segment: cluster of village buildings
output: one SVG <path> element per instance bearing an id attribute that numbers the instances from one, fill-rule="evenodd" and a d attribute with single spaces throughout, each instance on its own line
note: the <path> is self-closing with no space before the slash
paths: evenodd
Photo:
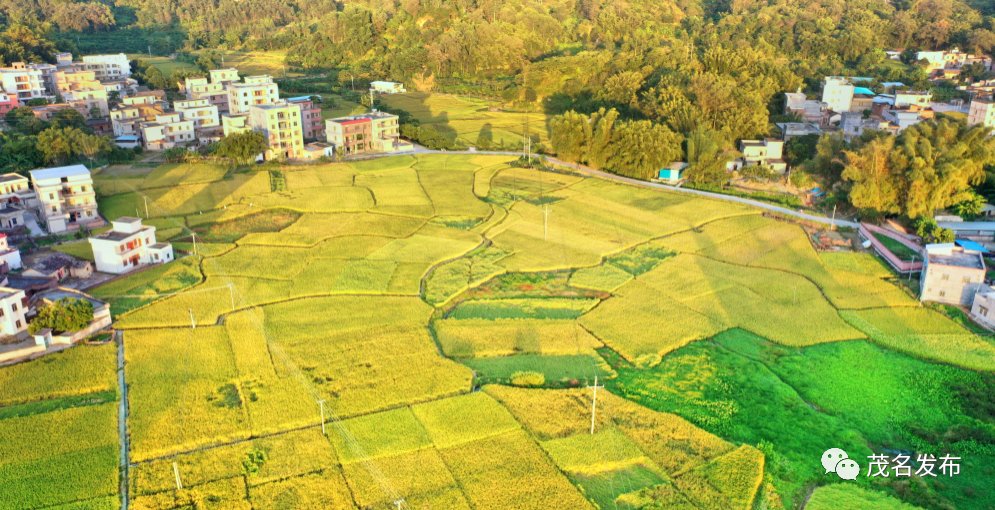
<path id="1" fill-rule="evenodd" d="M 125 217 L 112 221 L 110 229 L 88 238 L 93 254 L 93 263 L 60 253 L 52 253 L 34 258 L 31 264 L 24 264 L 19 250 L 10 244 L 11 236 L 21 237 L 42 232 L 39 226 L 44 226 L 50 233 L 64 233 L 105 226 L 105 222 L 98 213 L 91 174 L 83 164 L 34 170 L 29 173 L 30 178 L 11 173 L 0 175 L 0 341 L 0 363 L 22 359 L 67 347 L 111 325 L 110 311 L 107 304 L 73 288 L 62 286 L 68 279 L 83 280 L 92 278 L 95 272 L 111 275 L 123 274 L 144 266 L 172 261 L 175 257 L 170 243 L 157 242 L 155 226 L 143 225 L 140 218 Z M 89 326 L 79 331 L 65 332 L 42 331 L 28 336 L 28 325 L 40 306 L 53 303 L 63 298 L 86 299 L 94 305 L 94 318 Z M 34 221 L 42 224 L 29 226 Z"/>
<path id="2" fill-rule="evenodd" d="M 726 166 L 728 171 L 737 171 L 756 165 L 762 165 L 780 175 L 789 169 L 783 158 L 784 143 L 792 138 L 808 135 L 818 135 L 831 131 L 840 132 L 848 142 L 870 130 L 887 132 L 896 135 L 909 127 L 942 113 L 956 112 L 966 114 L 968 124 L 995 128 L 995 79 L 959 86 L 972 98 L 967 104 L 962 100 L 953 100 L 948 103 L 933 102 L 932 92 L 910 89 L 900 82 L 887 82 L 878 84 L 879 91 L 872 90 L 873 78 L 832 76 L 824 78 L 821 99 L 810 99 L 802 91 L 785 93 L 785 113 L 797 117 L 799 121 L 777 123 L 781 137 L 761 140 L 740 140 L 739 147 L 740 156 Z M 968 54 L 954 48 L 949 51 L 919 51 L 915 58 L 925 67 L 932 81 L 956 79 L 965 67 L 976 64 L 989 71 L 994 70 L 991 57 Z M 661 169 L 657 179 L 672 183 L 681 182 L 687 164 L 678 162 Z M 898 61 L 902 52 L 888 51 L 888 57 Z"/>
<path id="3" fill-rule="evenodd" d="M 161 151 L 176 147 L 195 148 L 220 140 L 224 136 L 251 130 L 261 132 L 269 145 L 261 159 L 313 160 L 338 154 L 405 151 L 413 148 L 409 142 L 401 140 L 397 115 L 377 111 L 343 118 L 324 119 L 320 108 L 311 96 L 281 98 L 277 83 L 267 75 L 241 77 L 236 69 L 210 70 L 207 77 L 190 77 L 177 84 L 184 98 L 169 102 L 165 91 L 142 88 L 132 76 L 130 62 L 125 54 L 84 56 L 77 62 L 70 53 L 60 53 L 55 64 L 19 63 L 0 69 L 0 115 L 34 100 L 43 100 L 45 104 L 32 106 L 33 113 L 42 120 L 50 120 L 57 111 L 68 108 L 78 111 L 96 133 L 111 136 L 119 147 Z M 371 91 L 381 93 L 404 93 L 403 85 L 391 82 L 372 82 Z"/>

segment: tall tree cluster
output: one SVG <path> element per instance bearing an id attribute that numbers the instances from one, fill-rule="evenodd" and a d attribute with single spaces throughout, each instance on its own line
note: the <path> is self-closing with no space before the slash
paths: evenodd
<path id="1" fill-rule="evenodd" d="M 570 111 L 553 119 L 551 145 L 561 158 L 588 164 L 593 167 L 609 170 L 622 175 L 644 179 L 655 177 L 655 173 L 663 166 L 680 158 L 682 137 L 665 126 L 646 120 L 619 120 L 619 111 L 600 109 L 590 115 Z"/>
<path id="2" fill-rule="evenodd" d="M 909 128 L 896 138 L 885 136 L 873 137 L 857 148 L 844 151 L 842 178 L 850 184 L 849 199 L 855 207 L 879 214 L 901 214 L 913 219 L 931 217 L 939 210 L 975 200 L 976 194 L 973 187 L 985 180 L 985 166 L 995 164 L 995 138 L 988 137 L 988 129 L 981 126 L 969 127 L 960 122 L 944 118 L 937 120 L 924 122 Z"/>

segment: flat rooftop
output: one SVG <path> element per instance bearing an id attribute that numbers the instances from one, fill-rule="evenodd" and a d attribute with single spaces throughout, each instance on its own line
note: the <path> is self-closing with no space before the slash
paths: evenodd
<path id="1" fill-rule="evenodd" d="M 934 264 L 948 266 L 961 267 L 975 269 L 984 269 L 984 265 L 981 261 L 980 255 L 972 253 L 959 253 L 955 252 L 949 255 L 929 254 L 929 263 Z"/>
<path id="2" fill-rule="evenodd" d="M 66 166 L 40 169 L 30 171 L 31 177 L 36 180 L 53 179 L 59 179 L 63 177 L 82 176 L 89 176 L 90 172 L 84 165 L 80 164 Z"/>
<path id="3" fill-rule="evenodd" d="M 111 230 L 92 237 L 100 240 L 121 241 L 145 232 L 151 228 L 146 226 L 139 230 L 130 233 Z"/>

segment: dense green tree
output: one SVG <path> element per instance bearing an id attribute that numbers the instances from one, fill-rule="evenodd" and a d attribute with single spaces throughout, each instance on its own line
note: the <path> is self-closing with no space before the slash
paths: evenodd
<path id="1" fill-rule="evenodd" d="M 973 196 L 972 186 L 982 183 L 985 177 L 984 166 L 995 162 L 995 139 L 988 137 L 987 130 L 981 126 L 968 127 L 963 123 L 944 118 L 936 121 L 922 122 L 906 130 L 899 138 L 897 149 L 893 156 L 896 168 L 904 174 L 906 192 L 904 200 L 904 213 L 911 218 L 932 214 L 941 209 L 965 201 Z"/>
<path id="2" fill-rule="evenodd" d="M 856 151 L 844 151 L 845 161 L 842 178 L 852 183 L 849 195 L 851 204 L 858 208 L 885 214 L 899 213 L 902 209 L 902 184 L 899 172 L 892 164 L 892 152 L 895 148 L 895 140 L 890 137 L 874 139 Z"/>
<path id="3" fill-rule="evenodd" d="M 693 185 L 716 185 L 725 183 L 728 179 L 728 173 L 726 169 L 728 162 L 734 159 L 736 155 L 730 144 L 720 133 L 703 128 L 697 128 L 687 136 L 687 161 L 689 166 L 685 172 L 686 180 Z"/>
<path id="4" fill-rule="evenodd" d="M 63 298 L 50 304 L 42 304 L 37 309 L 37 315 L 28 325 L 29 333 L 34 334 L 43 329 L 52 329 L 55 333 L 74 332 L 84 329 L 93 321 L 93 305 L 88 299 Z"/>
<path id="5" fill-rule="evenodd" d="M 86 158 L 92 161 L 96 157 L 109 153 L 113 149 L 109 138 L 97 135 L 89 134 L 77 127 L 56 127 L 52 126 L 37 135 L 36 148 L 42 155 L 47 164 L 63 164 Z"/>
<path id="6" fill-rule="evenodd" d="M 557 155 L 566 160 L 582 162 L 587 160 L 587 150 L 591 143 L 592 131 L 589 117 L 574 111 L 568 111 L 562 115 L 556 116 L 550 122 L 551 137 L 550 142 Z"/>
<path id="7" fill-rule="evenodd" d="M 262 133 L 255 131 L 249 131 L 241 133 L 236 133 L 225 137 L 218 143 L 214 153 L 216 156 L 230 161 L 237 165 L 247 165 L 254 161 L 258 155 L 264 152 L 268 146 L 265 138 Z"/>

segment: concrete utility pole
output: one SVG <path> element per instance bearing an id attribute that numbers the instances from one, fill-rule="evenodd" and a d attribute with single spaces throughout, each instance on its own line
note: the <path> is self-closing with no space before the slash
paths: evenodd
<path id="1" fill-rule="evenodd" d="M 177 490 L 182 490 L 182 486 L 179 472 L 177 463 L 173 461 L 172 465 L 174 474 L 175 482 Z"/>
<path id="2" fill-rule="evenodd" d="M 195 255 L 197 254 L 196 235 L 196 234 L 197 233 L 193 232 L 191 233 L 193 245 L 193 254 Z"/>
<path id="3" fill-rule="evenodd" d="M 147 219 L 149 218 L 149 214 L 147 196 L 143 195 L 145 214 L 145 218 Z"/>
<path id="4" fill-rule="evenodd" d="M 836 226 L 835 222 L 835 218 L 837 206 L 838 205 L 834 204 L 831 221 L 831 231 L 835 231 Z"/>
<path id="5" fill-rule="evenodd" d="M 548 204 L 543 204 L 543 227 L 544 241 L 546 241 L 548 232 L 548 223 L 549 209 Z"/>
<path id="6" fill-rule="evenodd" d="M 234 288 L 233 283 L 229 282 L 228 286 L 230 297 L 232 311 L 235 311 Z"/>
<path id="7" fill-rule="evenodd" d="M 317 401 L 319 405 L 320 410 L 321 424 L 321 430 L 323 435 L 327 435 L 326 433 L 326 429 L 324 413 L 324 406 L 325 400 L 322 399 Z"/>
<path id="8" fill-rule="evenodd" d="M 406 507 L 406 503 L 404 499 L 402 498 L 398 499 L 393 502 L 397 509 L 400 510 Z"/>
<path id="9" fill-rule="evenodd" d="M 192 329 L 196 329 L 196 324 L 193 312 L 192 313 L 192 308 L 188 308 L 188 312 L 190 317 Z"/>
<path id="10" fill-rule="evenodd" d="M 599 388 L 598 381 L 598 377 L 599 376 L 595 375 L 594 385 L 591 386 L 593 393 L 591 413 L 591 417 L 590 432 L 593 435 L 595 428 L 596 413 L 597 391 Z"/>

